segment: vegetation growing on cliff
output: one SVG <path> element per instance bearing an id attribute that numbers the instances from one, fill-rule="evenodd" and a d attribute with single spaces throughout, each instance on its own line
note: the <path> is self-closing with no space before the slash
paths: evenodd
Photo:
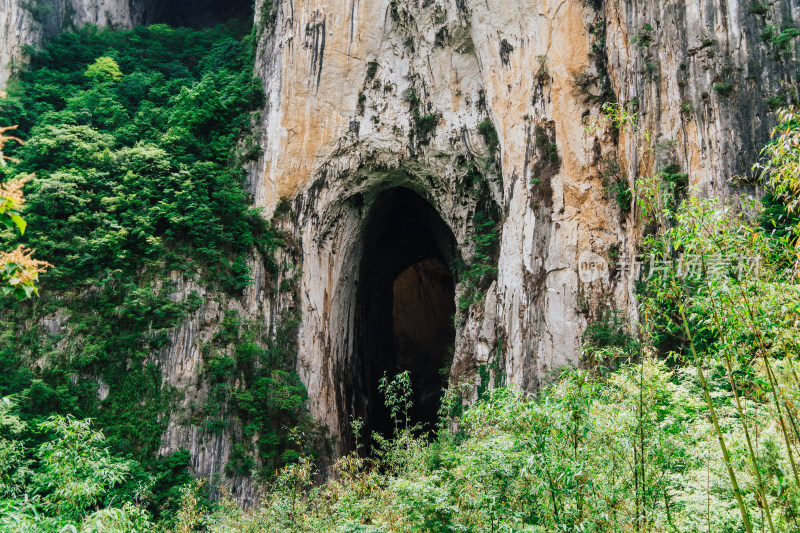
<path id="1" fill-rule="evenodd" d="M 29 231 L 18 237 L 16 220 L 2 236 L 9 246 L 28 245 L 57 266 L 42 278 L 44 298 L 23 305 L 5 301 L 0 314 L 0 529 L 12 531 L 535 531 L 800 531 L 800 376 L 800 289 L 798 285 L 798 173 L 800 125 L 794 113 L 784 113 L 775 138 L 764 151 L 766 195 L 761 204 L 735 206 L 684 196 L 689 177 L 673 164 L 629 188 L 618 179 L 607 185 L 623 207 L 637 205 L 648 233 L 642 252 L 649 258 L 637 288 L 642 322 L 635 330 L 612 310 L 586 329 L 583 369 L 565 369 L 555 383 L 533 396 L 508 388 L 478 391 L 479 401 L 462 413 L 460 400 L 467 387 L 446 392 L 436 434 L 423 436 L 407 419 L 410 376 L 385 377 L 380 385 L 395 426 L 394 438 L 359 434 L 357 450 L 335 462 L 333 478 L 321 483 L 309 443 L 315 429 L 305 409 L 306 392 L 293 368 L 296 316 L 287 314 L 281 328 L 268 332 L 228 311 L 214 339 L 201 347 L 210 394 L 193 422 L 212 434 L 237 418 L 244 430 L 226 470 L 231 475 L 259 474 L 266 487 L 262 504 L 245 512 L 227 497 L 209 503 L 200 483 L 189 483 L 187 451 L 156 460 L 155 453 L 176 393 L 164 385 L 152 354 L 169 345 L 168 332 L 203 304 L 198 291 L 182 295 L 163 272 L 180 269 L 195 283 L 219 294 L 238 295 L 250 280 L 245 257 L 256 249 L 267 264 L 280 238 L 248 205 L 236 142 L 264 97 L 251 75 L 251 48 L 222 29 L 200 32 L 155 26 L 122 33 L 84 29 L 37 53 L 10 100 L 0 103 L 6 124 L 18 124 L 26 143 L 7 152 L 19 160 L 0 171 L 2 210 L 17 213 L 17 174 L 37 172 L 29 187 Z M 463 309 L 476 302 L 497 273 L 494 257 L 498 240 L 496 214 L 489 209 L 474 214 L 473 261 L 462 269 Z M 634 126 L 633 108 L 606 103 L 603 118 L 618 133 Z M 420 144 L 435 130 L 435 115 L 423 115 L 412 91 L 408 99 Z M 553 165 L 559 158 L 544 129 L 536 141 Z M 464 181 L 481 189 L 476 167 L 471 161 Z M 67 324 L 67 336 L 46 332 L 53 322 Z M 488 146 L 496 145 L 496 132 L 482 124 Z"/>
<path id="2" fill-rule="evenodd" d="M 38 481 L 45 473 L 40 451 L 54 437 L 45 424 L 65 425 L 96 445 L 126 469 L 101 482 L 97 498 L 57 522 L 20 526 L 21 530 L 58 530 L 103 510 L 130 504 L 167 524 L 179 499 L 179 487 L 188 481 L 189 454 L 183 451 L 157 459 L 162 435 L 179 394 L 163 382 L 157 356 L 171 342 L 168 333 L 203 305 L 202 290 L 233 299 L 251 282 L 246 257 L 256 255 L 274 272 L 273 252 L 281 239 L 256 210 L 244 190 L 243 151 L 238 143 L 264 99 L 260 83 L 254 79 L 252 41 L 222 27 L 202 31 L 157 25 L 124 32 L 89 27 L 61 37 L 42 50 L 31 51 L 31 63 L 0 102 L 0 127 L 18 126 L 14 133 L 24 144 L 5 143 L 0 179 L 4 210 L 16 216 L 19 175 L 35 174 L 25 185 L 27 231 L 21 236 L 10 229 L 0 234 L 0 253 L 25 246 L 55 266 L 40 278 L 42 297 L 24 304 L 0 297 L 0 398 L 13 397 L 13 415 L 21 424 L 12 436 L 4 425 L 0 431 L 30 475 L 2 504 L 29 518 L 52 516 L 51 490 Z M 278 444 L 240 452 L 240 461 L 279 465 L 292 459 L 286 444 L 290 431 L 308 417 L 304 405 L 306 394 L 291 365 L 291 347 L 281 347 L 280 357 L 271 357 L 269 331 L 256 338 L 232 338 L 230 344 L 218 348 L 238 353 L 252 383 L 251 398 L 237 397 L 234 405 L 223 405 L 220 417 L 232 408 L 247 421 L 247 438 L 277 439 Z M 265 379 L 284 388 L 257 387 Z M 90 472 L 75 472 L 90 477 L 75 483 L 95 483 Z M 114 487 L 138 487 L 121 495 Z M 265 409 L 280 400 L 282 410 Z"/>
<path id="3" fill-rule="evenodd" d="M 799 128 L 792 114 L 784 114 L 776 139 L 765 149 L 770 192 L 761 205 L 735 207 L 692 197 L 678 204 L 646 196 L 672 188 L 655 186 L 636 192 L 649 207 L 646 215 L 660 220 L 643 245 L 651 260 L 638 287 L 643 322 L 634 339 L 614 312 L 586 331 L 584 355 L 587 370 L 566 370 L 557 382 L 533 397 L 505 388 L 488 391 L 459 418 L 456 432 L 449 417 L 460 390 L 445 396 L 440 427 L 429 439 L 419 439 L 405 423 L 402 406 L 393 410 L 397 429 L 392 441 L 362 435 L 360 449 L 336 462 L 337 478 L 322 485 L 315 484 L 313 462 L 304 458 L 285 469 L 270 487 L 259 508 L 246 513 L 229 500 L 210 513 L 186 509 L 211 531 L 596 531 L 800 531 L 800 481 L 797 477 L 799 384 L 797 367 L 800 357 L 796 186 Z M 673 182 L 680 173 L 671 167 L 652 179 Z M 396 408 L 398 395 L 386 399 Z"/>

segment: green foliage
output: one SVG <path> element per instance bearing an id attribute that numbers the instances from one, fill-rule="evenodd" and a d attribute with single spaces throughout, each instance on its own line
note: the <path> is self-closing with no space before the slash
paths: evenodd
<path id="1" fill-rule="evenodd" d="M 490 153 L 495 154 L 499 146 L 500 146 L 499 137 L 495 127 L 491 120 L 488 118 L 478 124 L 477 129 L 483 138 Z"/>
<path id="2" fill-rule="evenodd" d="M 393 441 L 379 441 L 369 461 L 355 453 L 341 458 L 335 465 L 336 475 L 324 484 L 315 484 L 312 463 L 303 459 L 281 471 L 258 508 L 245 513 L 229 500 L 205 517 L 210 531 L 472 531 L 477 532 L 522 531 L 700 531 L 741 531 L 731 493 L 719 471 L 721 466 L 701 403 L 695 399 L 698 383 L 690 372 L 669 369 L 663 362 L 648 360 L 641 365 L 625 365 L 602 381 L 583 371 L 569 370 L 533 399 L 511 389 L 494 389 L 458 419 L 463 436 L 454 440 L 445 423 L 433 441 L 416 439 L 400 428 Z M 787 465 L 778 450 L 773 456 L 779 469 Z M 752 415 L 766 421 L 766 411 L 753 409 Z M 732 413 L 724 415 L 727 424 L 736 422 Z M 792 523 L 781 522 L 789 532 Z"/>
<path id="3" fill-rule="evenodd" d="M 583 342 L 587 345 L 599 349 L 611 347 L 617 347 L 628 353 L 634 352 L 638 347 L 638 343 L 635 338 L 626 329 L 626 323 L 623 319 L 618 310 L 612 309 L 604 312 L 597 322 L 588 325 L 583 335 Z"/>
<path id="4" fill-rule="evenodd" d="M 652 232 L 658 227 L 667 228 L 674 222 L 678 210 L 689 189 L 689 177 L 687 173 L 680 172 L 681 168 L 676 164 L 668 164 L 663 169 L 652 176 L 638 178 L 635 184 L 636 196 L 636 203 L 649 226 L 647 231 Z"/>
<path id="5" fill-rule="evenodd" d="M 734 88 L 732 83 L 726 82 L 721 82 L 713 84 L 712 88 L 715 92 L 724 97 L 730 96 L 733 92 Z"/>
<path id="6" fill-rule="evenodd" d="M 776 111 L 785 105 L 786 99 L 785 95 L 781 92 L 779 92 L 771 96 L 767 99 L 767 104 L 770 110 Z"/>
<path id="7" fill-rule="evenodd" d="M 783 122 L 776 130 L 778 137 L 765 148 L 767 194 L 761 213 L 752 205 L 722 205 L 718 200 L 686 199 L 675 211 L 672 225 L 665 225 L 645 242 L 652 259 L 663 266 L 652 272 L 640 287 L 643 314 L 650 317 L 647 326 L 657 347 L 679 361 L 685 361 L 694 366 L 709 411 L 730 486 L 745 530 L 767 526 L 772 531 L 785 531 L 796 515 L 786 511 L 797 503 L 800 480 L 793 442 L 798 438 L 795 408 L 798 381 L 793 367 L 798 358 L 796 325 L 798 309 L 786 303 L 798 299 L 796 223 L 789 215 L 796 204 L 795 190 L 791 186 L 796 149 L 792 141 L 793 115 L 789 111 L 781 114 Z M 784 465 L 784 478 L 768 475 L 769 468 L 752 435 L 763 435 L 766 427 L 772 432 L 771 454 Z M 734 438 L 728 435 L 729 427 L 719 421 L 719 411 L 726 406 L 737 414 L 741 432 Z M 749 401 L 754 401 L 769 414 L 755 420 L 746 415 Z M 755 512 L 749 503 L 754 498 L 764 511 Z M 726 380 L 722 386 L 712 384 L 715 374 Z M 727 404 L 720 404 L 720 397 L 726 398 Z M 736 463 L 737 448 L 741 458 Z M 784 206 L 776 205 L 779 198 Z"/>
<path id="8" fill-rule="evenodd" d="M 30 12 L 34 20 L 40 23 L 44 23 L 48 17 L 49 17 L 54 13 L 56 5 L 52 3 L 37 1 L 33 0 L 28 2 L 20 2 L 21 7 L 22 7 Z"/>
<path id="9" fill-rule="evenodd" d="M 307 409 L 308 394 L 294 367 L 296 359 L 296 328 L 299 322 L 296 316 L 287 312 L 271 334 L 263 335 L 256 324 L 246 323 L 235 312 L 225 315 L 221 329 L 210 344 L 205 346 L 203 351 L 205 363 L 204 376 L 211 388 L 209 399 L 204 407 L 205 419 L 202 424 L 208 429 L 220 429 L 225 426 L 224 414 L 229 413 L 238 418 L 243 428 L 244 442 L 255 442 L 255 447 L 239 442 L 226 468 L 230 474 L 250 475 L 260 467 L 262 476 L 269 479 L 276 469 L 297 459 L 300 455 L 317 453 L 319 431 Z"/>
<path id="10" fill-rule="evenodd" d="M 551 141 L 545 129 L 540 126 L 537 126 L 534 131 L 536 147 L 541 150 L 543 154 L 543 158 L 547 165 L 556 166 L 560 165 L 560 161 L 557 150 L 557 145 Z"/>
<path id="11" fill-rule="evenodd" d="M 426 140 L 423 144 L 427 144 L 431 136 L 434 132 L 438 124 L 440 116 L 434 114 L 426 114 L 422 115 L 414 115 L 414 123 L 417 134 L 421 140 Z"/>
<path id="12" fill-rule="evenodd" d="M 357 103 L 357 113 L 358 115 L 362 115 L 364 114 L 367 97 L 365 93 L 361 92 L 359 95 Z"/>
<path id="13" fill-rule="evenodd" d="M 17 208 L 17 203 L 10 195 L 6 196 L 0 196 L 0 221 L 6 229 L 17 229 L 22 235 L 25 232 L 27 225 L 26 221 L 22 218 L 21 213 Z M 0 189 L 3 193 L 7 192 Z"/>
<path id="14" fill-rule="evenodd" d="M 475 251 L 469 265 L 460 267 L 456 269 L 459 276 L 459 282 L 463 280 L 464 290 L 458 301 L 458 308 L 462 311 L 467 311 L 473 303 L 481 301 L 488 284 L 497 276 L 496 256 L 499 240 L 499 223 L 484 211 L 480 211 L 475 214 L 473 222 L 474 226 L 471 240 L 475 247 Z"/>
<path id="15" fill-rule="evenodd" d="M 642 28 L 631 40 L 631 44 L 636 44 L 637 48 L 641 49 L 649 47 L 653 42 L 653 36 L 654 28 L 647 22 Z"/>
<path id="16" fill-rule="evenodd" d="M 28 230 L 19 240 L 56 265 L 41 281 L 47 295 L 35 306 L 0 303 L 0 395 L 19 394 L 21 419 L 36 425 L 54 413 L 94 419 L 114 452 L 132 456 L 140 465 L 131 477 L 153 476 L 157 501 L 148 505 L 153 516 L 169 521 L 180 498 L 177 486 L 187 480 L 188 454 L 159 459 L 155 457 L 177 393 L 163 383 L 155 354 L 170 344 L 168 332 L 201 306 L 202 298 L 196 293 L 179 298 L 169 272 L 183 272 L 184 281 L 200 278 L 210 289 L 239 294 L 251 281 L 246 259 L 259 251 L 269 270 L 277 269 L 271 257 L 280 239 L 258 212 L 250 209 L 237 144 L 264 98 L 259 81 L 254 80 L 252 42 L 236 40 L 224 27 L 201 31 L 156 25 L 127 31 L 100 30 L 92 27 L 65 34 L 34 54 L 10 97 L 0 101 L 2 122 L 18 124 L 25 144 L 8 151 L 17 161 L 4 168 L 0 177 L 36 172 L 26 191 Z M 50 335 L 35 324 L 58 310 L 66 334 Z M 47 361 L 41 368 L 29 369 L 32 360 Z"/>
<path id="17" fill-rule="evenodd" d="M 257 25 L 258 34 L 260 35 L 265 31 L 270 29 L 277 19 L 277 7 L 273 0 L 264 0 L 261 4 L 261 14 L 258 26 Z"/>
<path id="18" fill-rule="evenodd" d="M 0 528 L 4 531 L 48 532 L 76 530 L 87 531 L 115 531 L 142 532 L 151 530 L 150 515 L 141 504 L 150 492 L 152 477 L 145 475 L 134 479 L 139 466 L 132 460 L 123 458 L 111 452 L 102 433 L 92 428 L 91 421 L 55 416 L 35 425 L 22 423 L 20 417 L 13 412 L 14 404 L 5 399 L 0 411 L 2 422 L 0 426 L 0 469 L 5 475 L 0 485 Z M 30 449 L 19 434 L 38 434 L 45 436 L 45 441 Z M 121 497 L 126 491 L 130 497 Z"/>
<path id="19" fill-rule="evenodd" d="M 762 151 L 763 163 L 755 166 L 756 170 L 761 171 L 773 195 L 784 202 L 787 211 L 794 214 L 800 211 L 800 148 L 797 143 L 800 139 L 800 120 L 795 109 L 784 109 L 779 112 L 780 123 L 773 131 L 773 138 Z"/>
<path id="20" fill-rule="evenodd" d="M 769 11 L 769 6 L 763 3 L 755 2 L 748 7 L 748 12 L 753 14 L 762 15 L 766 15 Z"/>
<path id="21" fill-rule="evenodd" d="M 430 138 L 435 131 L 440 118 L 437 114 L 432 114 L 424 113 L 421 107 L 422 103 L 416 93 L 415 89 L 412 87 L 405 92 L 404 99 L 409 105 L 412 121 L 412 130 L 409 135 L 412 140 L 416 139 L 419 144 L 423 146 L 429 144 Z"/>
<path id="22" fill-rule="evenodd" d="M 689 176 L 688 173 L 682 173 L 679 165 L 673 163 L 673 164 L 666 165 L 660 173 L 664 179 L 677 187 L 685 189 L 688 185 L 688 180 Z"/>
<path id="23" fill-rule="evenodd" d="M 777 53 L 785 52 L 786 53 L 791 51 L 792 42 L 800 33 L 800 29 L 793 27 L 786 27 L 779 30 L 773 25 L 767 24 L 760 35 L 761 41 L 773 45 Z"/>
<path id="24" fill-rule="evenodd" d="M 796 238 L 796 228 L 800 227 L 800 214 L 795 211 L 790 212 L 785 203 L 773 191 L 768 191 L 761 200 L 764 208 L 760 218 L 761 227 L 771 236 L 777 239 L 784 239 L 790 242 L 794 242 Z"/>
<path id="25" fill-rule="evenodd" d="M 771 39 L 772 44 L 775 45 L 778 50 L 784 52 L 788 52 L 791 47 L 791 43 L 793 39 L 800 35 L 800 29 L 792 27 L 783 29 Z"/>
<path id="26" fill-rule="evenodd" d="M 631 102 L 626 105 L 613 102 L 607 102 L 602 105 L 602 109 L 598 117 L 589 120 L 584 129 L 589 133 L 606 130 L 610 126 L 612 131 L 625 132 L 632 132 L 636 127 L 638 119 L 638 114 L 635 103 Z"/>
<path id="27" fill-rule="evenodd" d="M 604 193 L 609 197 L 615 199 L 622 212 L 626 213 L 631 210 L 633 195 L 626 179 L 620 175 L 620 170 L 618 161 L 612 158 L 608 158 L 601 161 L 602 175 L 604 189 Z"/>
<path id="28" fill-rule="evenodd" d="M 395 432 L 397 432 L 401 423 L 406 429 L 408 426 L 408 411 L 413 406 L 412 397 L 412 389 L 410 372 L 406 371 L 397 375 L 390 380 L 386 374 L 380 379 L 378 387 L 379 391 L 384 395 L 386 407 L 389 409 L 391 418 L 395 424 Z"/>
<path id="29" fill-rule="evenodd" d="M 634 128 L 638 118 L 635 110 L 635 106 L 631 103 L 625 106 L 613 103 L 605 103 L 602 108 L 604 117 L 611 122 L 613 128 L 619 131 L 623 131 Z"/>
<path id="30" fill-rule="evenodd" d="M 370 61 L 367 65 L 366 77 L 366 81 L 371 81 L 375 78 L 379 65 L 377 61 Z"/>
<path id="31" fill-rule="evenodd" d="M 767 24 L 764 29 L 759 36 L 761 41 L 767 43 L 771 42 L 772 38 L 776 35 L 776 31 L 775 25 Z"/>
<path id="32" fill-rule="evenodd" d="M 172 392 L 161 384 L 161 370 L 147 359 L 152 349 L 162 346 L 166 339 L 165 332 L 179 323 L 182 317 L 192 309 L 194 299 L 176 303 L 169 299 L 169 287 L 164 287 L 159 294 L 148 287 L 141 287 L 115 279 L 99 288 L 94 300 L 72 302 L 71 338 L 61 356 L 53 355 L 47 366 L 34 373 L 28 370 L 20 355 L 26 351 L 47 354 L 52 348 L 53 339 L 48 339 L 35 330 L 21 339 L 12 337 L 13 331 L 7 323 L 3 325 L 9 340 L 0 350 L 0 368 L 9 379 L 0 382 L 0 394 L 21 394 L 23 412 L 33 420 L 55 412 L 94 417 L 105 430 L 111 444 L 119 451 L 132 454 L 139 460 L 151 464 L 166 422 L 162 414 L 170 405 Z M 73 379 L 76 374 L 95 376 L 109 387 L 108 395 L 101 402 L 97 395 L 97 383 L 92 379 Z M 12 323 L 23 312 L 11 316 Z"/>
<path id="33" fill-rule="evenodd" d="M 627 212 L 631 210 L 632 197 L 632 192 L 625 182 L 621 181 L 616 181 L 611 187 L 611 191 L 618 205 L 623 212 Z"/>
<path id="34" fill-rule="evenodd" d="M 653 325 L 673 336 L 680 336 L 683 329 L 698 332 L 688 338 L 694 354 L 695 345 L 704 363 L 712 367 L 723 362 L 732 386 L 746 394 L 765 399 L 777 386 L 774 372 L 768 367 L 782 363 L 768 360 L 756 372 L 750 366 L 760 351 L 766 359 L 769 348 L 763 337 L 765 331 L 778 343 L 788 335 L 794 337 L 791 331 L 792 312 L 788 317 L 779 309 L 785 309 L 785 298 L 794 298 L 797 288 L 786 275 L 786 265 L 794 263 L 794 252 L 788 240 L 765 235 L 760 228 L 751 226 L 746 217 L 734 212 L 727 212 L 714 202 L 693 201 L 684 205 L 678 215 L 678 224 L 663 237 L 663 244 L 653 243 L 662 251 L 668 243 L 685 257 L 698 257 L 701 280 L 684 280 L 672 270 L 657 276 L 651 284 L 645 301 L 657 319 Z M 785 365 L 796 355 L 793 347 L 783 354 Z M 759 259 L 758 271 L 754 271 L 747 262 Z M 775 407 L 780 413 L 782 400 L 777 400 Z"/>
<path id="35" fill-rule="evenodd" d="M 535 155 L 535 162 L 530 169 L 530 174 L 531 178 L 529 182 L 532 185 L 537 185 L 543 181 L 548 179 L 558 172 L 561 164 L 561 160 L 558 154 L 558 147 L 555 141 L 556 140 L 555 125 L 552 121 L 536 125 L 533 131 L 533 155 Z"/>
<path id="36" fill-rule="evenodd" d="M 29 194 L 29 220 L 38 230 L 27 235 L 28 242 L 57 266 L 44 281 L 51 288 L 73 287 L 107 277 L 110 271 L 132 272 L 149 263 L 186 264 L 183 256 L 190 255 L 206 266 L 210 280 L 218 280 L 230 291 L 239 291 L 249 279 L 238 263 L 243 253 L 254 245 L 266 252 L 276 240 L 258 214 L 250 210 L 242 185 L 244 173 L 231 158 L 237 137 L 248 124 L 249 114 L 264 100 L 259 83 L 253 79 L 250 49 L 221 30 L 200 31 L 153 26 L 121 33 L 90 28 L 63 37 L 33 57 L 31 70 L 23 73 L 19 99 L 25 111 L 19 120 L 28 126 L 28 143 L 17 151 L 19 170 L 37 172 Z M 86 83 L 83 71 L 95 79 L 119 80 L 115 83 Z M 92 57 L 101 49 L 109 56 Z M 115 65 L 128 74 L 121 78 Z"/>
<path id="37" fill-rule="evenodd" d="M 681 110 L 681 115 L 685 121 L 689 121 L 693 118 L 695 110 L 693 103 L 689 102 L 685 102 L 681 105 L 680 112 Z"/>
<path id="38" fill-rule="evenodd" d="M 32 252 L 20 244 L 14 251 L 5 251 L 8 232 L 3 232 L 2 229 L 11 230 L 11 236 L 16 238 L 16 232 L 23 236 L 28 225 L 21 212 L 25 203 L 23 187 L 33 176 L 18 175 L 14 179 L 4 182 L 0 173 L 0 235 L 3 239 L 0 243 L 0 296 L 6 297 L 10 295 L 21 301 L 39 293 L 36 284 L 39 274 L 45 272 L 49 264 L 31 258 Z M 0 127 L 0 170 L 6 170 L 7 161 L 18 162 L 15 158 L 4 155 L 3 151 L 7 142 L 12 140 L 23 145 L 21 138 L 6 133 L 17 129 L 17 125 Z M 4 92 L 0 98 L 6 97 Z"/>
<path id="39" fill-rule="evenodd" d="M 89 422 L 68 418 L 54 417 L 40 424 L 41 429 L 55 433 L 57 439 L 42 444 L 36 454 L 43 467 L 41 472 L 34 475 L 34 482 L 44 495 L 43 504 L 58 515 L 70 519 L 77 519 L 88 509 L 97 505 L 110 488 L 122 483 L 129 474 L 130 466 L 124 462 L 116 461 L 110 456 L 107 450 L 99 449 L 95 446 L 104 441 L 102 433 L 92 430 Z"/>
<path id="40" fill-rule="evenodd" d="M 123 75 L 117 63 L 112 57 L 103 56 L 96 59 L 87 69 L 84 75 L 95 83 L 112 82 L 116 82 L 122 79 Z"/>

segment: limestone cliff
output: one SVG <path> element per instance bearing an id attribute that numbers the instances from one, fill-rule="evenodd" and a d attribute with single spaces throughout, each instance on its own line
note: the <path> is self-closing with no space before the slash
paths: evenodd
<path id="1" fill-rule="evenodd" d="M 641 226 L 635 202 L 615 199 L 609 185 L 630 189 L 637 177 L 649 176 L 666 165 L 677 165 L 700 194 L 723 196 L 739 191 L 729 180 L 747 175 L 775 120 L 773 108 L 796 99 L 798 56 L 793 28 L 800 12 L 791 0 L 758 3 L 723 0 L 257 0 L 255 17 L 258 40 L 257 65 L 268 99 L 256 128 L 264 156 L 251 165 L 249 186 L 256 204 L 271 213 L 283 205 L 280 227 L 290 236 L 284 259 L 299 271 L 296 297 L 274 297 L 256 264 L 256 283 L 241 302 L 229 303 L 246 315 L 273 323 L 285 307 L 295 306 L 302 314 L 297 365 L 310 394 L 312 413 L 338 436 L 340 451 L 350 444 L 349 418 L 376 415 L 375 373 L 391 367 L 378 360 L 386 347 L 381 323 L 373 315 L 388 277 L 377 265 L 400 269 L 417 253 L 437 256 L 443 262 L 471 264 L 480 250 L 478 214 L 489 213 L 499 222 L 500 245 L 492 252 L 497 266 L 476 288 L 456 273 L 454 298 L 469 305 L 457 314 L 450 379 L 512 384 L 533 391 L 562 365 L 579 363 L 582 331 L 606 309 L 617 308 L 634 323 L 636 315 L 631 276 L 614 268 L 636 252 Z M 20 44 L 34 43 L 69 23 L 127 24 L 158 21 L 152 2 L 70 0 L 72 4 L 57 3 L 43 24 L 17 0 L 0 0 L 1 60 L 18 62 Z M 196 344 L 210 335 L 220 314 L 209 306 L 173 333 L 172 346 L 158 356 L 166 381 L 194 395 L 203 393 L 197 377 L 202 363 Z M 188 446 L 200 474 L 219 472 L 227 459 L 229 435 L 202 436 L 175 413 L 163 440 L 163 452 Z M 637 116 L 636 125 L 618 130 L 596 126 L 602 104 L 611 100 Z M 404 236 L 389 218 L 414 213 L 404 223 L 420 235 Z M 396 194 L 397 187 L 413 191 L 423 204 Z M 252 489 L 241 479 L 241 495 Z"/>
<path id="2" fill-rule="evenodd" d="M 471 256 L 471 219 L 482 199 L 458 186 L 466 170 L 458 165 L 459 156 L 486 157 L 488 149 L 478 130 L 482 120 L 490 119 L 501 141 L 496 183 L 489 175 L 491 199 L 502 208 L 502 235 L 496 281 L 458 329 L 451 379 L 473 374 L 480 365 L 490 365 L 505 382 L 533 390 L 561 365 L 578 362 L 581 331 L 605 308 L 615 307 L 636 318 L 630 278 L 612 270 L 620 253 L 634 255 L 638 235 L 636 205 L 620 206 L 608 192 L 604 167 L 613 162 L 626 185 L 666 164 L 678 164 L 701 194 L 727 195 L 731 176 L 747 173 L 774 121 L 769 107 L 791 98 L 798 57 L 793 44 L 778 45 L 763 36 L 768 24 L 777 30 L 791 26 L 799 14 L 789 1 L 775 1 L 756 10 L 748 3 L 717 1 L 664 2 L 642 1 L 572 2 L 541 0 L 448 1 L 301 1 L 260 4 L 276 17 L 274 33 L 261 39 L 259 64 L 270 98 L 263 125 L 264 159 L 252 175 L 258 204 L 272 209 L 283 196 L 291 198 L 296 209 L 295 231 L 302 242 L 303 262 L 300 364 L 311 394 L 315 414 L 344 435 L 346 418 L 358 404 L 348 372 L 357 364 L 359 262 L 371 207 L 381 191 L 396 185 L 411 188 L 432 204 L 453 232 L 462 256 Z M 585 127 L 597 117 L 603 100 L 616 100 L 639 116 L 638 125 L 618 135 Z M 580 256 L 611 262 L 612 269 L 585 283 L 578 278 Z M 427 114 L 437 117 L 428 142 L 419 143 L 412 91 Z"/>

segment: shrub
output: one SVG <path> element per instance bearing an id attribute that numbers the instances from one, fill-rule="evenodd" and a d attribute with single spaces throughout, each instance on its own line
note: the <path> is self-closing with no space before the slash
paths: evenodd
<path id="1" fill-rule="evenodd" d="M 495 256 L 499 242 L 499 229 L 498 222 L 492 218 L 484 211 L 478 211 L 474 217 L 474 226 L 471 238 L 475 248 L 472 260 L 469 265 L 459 269 L 459 281 L 464 280 L 464 291 L 458 302 L 458 308 L 463 311 L 468 310 L 473 303 L 478 302 L 482 299 L 483 292 L 488 286 L 488 282 L 496 276 L 497 272 L 496 260 Z"/>
<path id="2" fill-rule="evenodd" d="M 733 93 L 734 89 L 733 84 L 728 82 L 721 82 L 713 85 L 712 88 L 715 92 L 721 96 L 725 97 L 729 96 Z"/>
<path id="3" fill-rule="evenodd" d="M 486 119 L 478 124 L 477 128 L 488 148 L 490 153 L 494 154 L 499 146 L 499 138 L 496 129 L 490 119 Z"/>
<path id="4" fill-rule="evenodd" d="M 92 530 L 144 532 L 153 528 L 149 513 L 130 497 L 122 497 L 121 489 L 128 489 L 129 495 L 135 492 L 146 493 L 152 481 L 147 475 L 134 482 L 133 475 L 140 467 L 133 461 L 117 456 L 110 451 L 103 434 L 92 427 L 91 421 L 53 415 L 33 428 L 31 424 L 22 423 L 12 402 L 6 397 L 0 405 L 0 416 L 5 426 L 12 421 L 15 433 L 29 435 L 38 432 L 45 434 L 49 438 L 31 450 L 20 441 L 17 446 L 9 448 L 13 441 L 0 437 L 0 450 L 11 450 L 12 454 L 0 452 L 0 471 L 10 473 L 9 468 L 13 463 L 17 473 L 13 488 L 4 482 L 0 502 L 0 529 L 7 531 L 47 531 Z"/>

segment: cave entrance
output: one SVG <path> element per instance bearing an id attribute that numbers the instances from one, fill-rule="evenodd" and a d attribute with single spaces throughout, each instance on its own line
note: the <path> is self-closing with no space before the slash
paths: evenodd
<path id="1" fill-rule="evenodd" d="M 442 389 L 446 387 L 455 343 L 455 281 L 449 265 L 453 264 L 456 245 L 452 232 L 432 206 L 416 193 L 406 188 L 399 187 L 387 190 L 378 197 L 369 215 L 358 287 L 359 318 L 356 323 L 358 328 L 356 353 L 361 371 L 360 394 L 355 394 L 353 399 L 363 401 L 363 405 L 353 405 L 354 411 L 364 417 L 366 437 L 374 431 L 390 436 L 394 427 L 382 395 L 378 390 L 378 382 L 385 372 L 390 378 L 406 370 L 410 371 L 413 389 L 413 406 L 409 414 L 410 423 L 422 423 L 425 429 L 433 429 L 437 420 Z"/>
<path id="2" fill-rule="evenodd" d="M 198 29 L 208 28 L 234 20 L 242 27 L 251 27 L 254 19 L 254 9 L 253 0 L 151 0 L 145 3 L 143 18 L 146 24 L 166 24 L 173 27 L 188 27 Z"/>

